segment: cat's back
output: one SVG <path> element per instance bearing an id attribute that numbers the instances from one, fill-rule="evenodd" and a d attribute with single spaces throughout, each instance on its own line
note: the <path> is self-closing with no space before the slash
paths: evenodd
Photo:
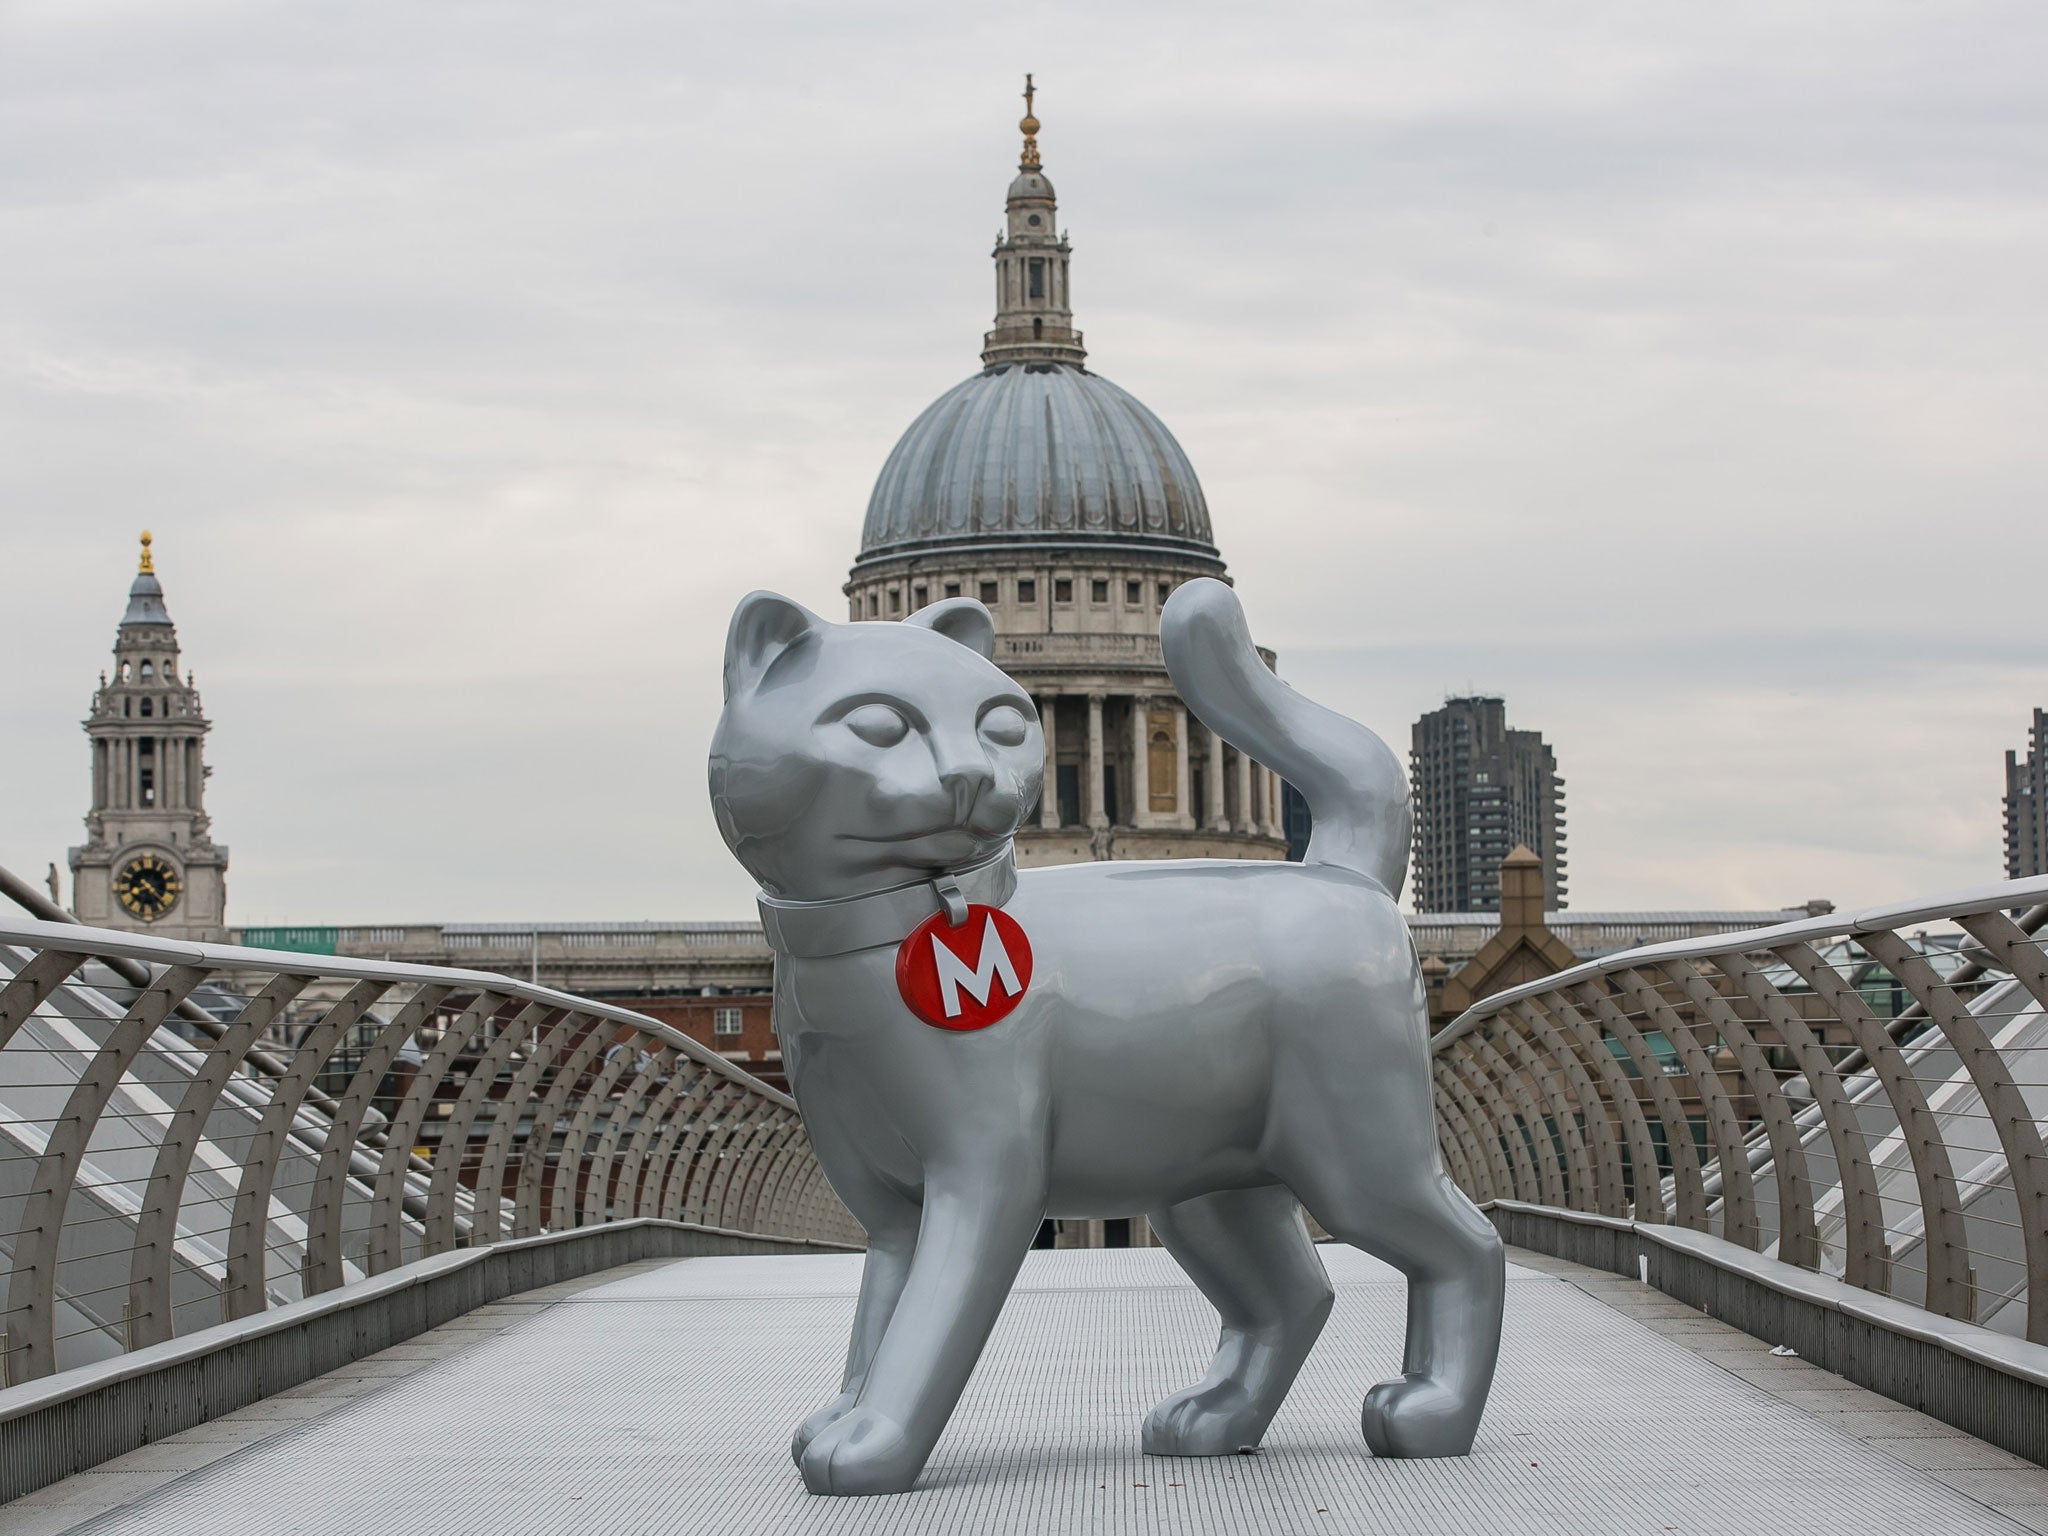
<path id="1" fill-rule="evenodd" d="M 1406 927 L 1392 898 L 1373 880 L 1346 869 L 1284 862 L 1193 859 L 1148 861 L 1104 861 L 1022 870 L 1009 910 L 1031 931 L 1092 952 L 1157 951 L 1235 955 L 1267 963 L 1290 955 L 1321 955 L 1338 962 L 1370 952 L 1379 963 L 1412 957 Z"/>

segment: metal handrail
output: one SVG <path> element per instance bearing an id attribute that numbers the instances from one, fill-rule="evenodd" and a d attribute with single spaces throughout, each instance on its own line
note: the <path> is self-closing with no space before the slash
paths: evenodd
<path id="1" fill-rule="evenodd" d="M 0 892 L 40 920 L 72 926 L 83 926 L 82 921 L 5 867 L 0 865 Z M 188 999 L 180 1000 L 173 1013 L 216 1041 L 223 1037 L 228 1027 Z M 358 1136 L 365 1146 L 351 1149 L 351 1173 L 367 1174 L 377 1165 L 369 1150 L 384 1146 L 384 1127 L 374 1126 L 361 1130 Z M 99 958 L 114 974 L 133 987 L 146 985 L 150 975 L 146 966 L 124 956 L 109 954 Z M 242 1058 L 251 1069 L 272 1078 L 283 1078 L 290 1071 L 287 1063 L 261 1047 L 252 1045 Z M 306 1092 L 306 1104 L 322 1115 L 333 1116 L 339 1105 L 315 1083 Z M 425 1216 L 425 1200 L 407 1184 L 401 1202 L 404 1214 L 417 1220 Z M 414 1155 L 408 1160 L 411 1173 L 431 1175 L 433 1165 L 425 1159 Z M 4 1361 L 0 1361 L 0 1380 L 5 1380 Z M 460 1220 L 466 1232 L 468 1223 L 466 1212 Z"/>
<path id="2" fill-rule="evenodd" d="M 1 919 L 0 1059 L 18 1058 L 0 1085 L 36 1109 L 11 1113 L 0 1155 L 0 1184 L 19 1196 L 0 1331 L 4 1381 L 42 1377 L 68 1363 L 56 1325 L 60 1306 L 89 1320 L 76 1333 L 129 1348 L 266 1309 L 277 1291 L 311 1296 L 457 1246 L 654 1214 L 765 1235 L 860 1242 L 859 1228 L 826 1186 L 791 1098 L 666 1024 L 630 1009 L 485 972 L 179 941 L 80 926 L 68 920 Z M 224 1228 L 201 1231 L 187 1187 L 202 1166 L 233 1184 Z M 201 986 L 239 998 L 239 1012 L 227 1023 L 188 1001 Z M 123 1252 L 109 1249 L 107 1194 L 129 1191 L 115 1206 L 131 1239 Z M 289 1050 L 258 1043 L 297 1008 L 304 1014 Z M 109 968 L 127 984 L 111 996 L 86 979 L 89 961 Z M 170 1042 L 171 1018 L 197 1025 L 202 1043 Z M 378 1099 L 391 1105 L 382 1136 L 363 1135 Z M 101 1039 L 80 1034 L 85 1018 L 105 1026 Z M 51 1085 L 44 1062 L 72 1075 Z M 114 1170 L 81 1179 L 88 1161 Z"/>
<path id="3" fill-rule="evenodd" d="M 2039 933 L 2048 922 L 2048 876 L 1938 897 L 1639 947 L 1516 986 L 1481 1000 L 1438 1033 L 1432 1043 L 1441 1150 L 1451 1175 L 1471 1196 L 1687 1226 L 1950 1317 L 2048 1342 L 2048 962 Z M 1887 1017 L 1850 981 L 1851 964 L 1820 953 L 1842 939 L 1886 970 L 1911 1003 Z M 1942 976 L 1907 930 L 1952 923 L 1975 945 L 1969 961 Z"/>

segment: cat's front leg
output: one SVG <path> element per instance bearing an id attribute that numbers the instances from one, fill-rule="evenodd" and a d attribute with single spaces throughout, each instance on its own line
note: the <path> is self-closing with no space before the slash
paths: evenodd
<path id="1" fill-rule="evenodd" d="M 909 1274 L 921 1207 L 916 1203 L 889 1193 L 864 1200 L 856 1214 L 867 1230 L 868 1241 L 850 1341 L 840 1392 L 801 1422 L 792 1439 L 791 1453 L 801 1467 L 804 1453 L 817 1434 L 855 1407 L 873 1358 L 892 1317 Z"/>
<path id="2" fill-rule="evenodd" d="M 819 1431 L 798 1458 L 806 1486 L 812 1493 L 845 1495 L 902 1492 L 912 1487 L 950 1417 L 1041 1221 L 1045 1206 L 1043 1160 L 1021 1156 L 1014 1162 L 991 1158 L 928 1173 L 922 1221 L 910 1269 L 897 1306 L 867 1372 L 857 1405 Z"/>
<path id="3" fill-rule="evenodd" d="M 838 1116 L 821 1107 L 806 1119 L 812 1144 L 829 1184 L 866 1232 L 868 1242 L 840 1392 L 801 1421 L 792 1438 L 791 1454 L 801 1467 L 804 1452 L 816 1435 L 855 1406 L 870 1364 L 894 1312 L 908 1275 L 921 1215 L 921 1203 L 875 1167 L 871 1148 Z"/>

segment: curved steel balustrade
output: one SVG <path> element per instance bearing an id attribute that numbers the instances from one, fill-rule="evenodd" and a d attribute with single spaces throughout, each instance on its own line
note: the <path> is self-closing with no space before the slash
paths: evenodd
<path id="1" fill-rule="evenodd" d="M 0 919 L 0 1244 L 10 1263 L 0 1318 L 1 1382 L 19 1382 L 328 1290 L 449 1249 L 616 1219 L 654 1216 L 765 1235 L 862 1242 L 861 1231 L 825 1184 L 792 1100 L 660 1022 L 619 1007 L 488 974 L 160 940 L 55 922 Z"/>
<path id="2" fill-rule="evenodd" d="M 1470 1196 L 1689 1227 L 1847 1283 L 2035 1342 L 2048 1342 L 2048 962 L 2038 933 L 2048 915 L 2048 879 L 2031 879 L 1939 899 L 1628 950 L 1486 998 L 1440 1032 L 1432 1044 L 1440 1140 L 1447 1168 Z"/>

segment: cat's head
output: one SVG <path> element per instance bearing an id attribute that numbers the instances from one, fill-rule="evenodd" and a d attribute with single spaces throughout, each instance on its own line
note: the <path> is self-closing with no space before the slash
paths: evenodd
<path id="1" fill-rule="evenodd" d="M 724 665 L 724 704 L 709 761 L 711 798 L 722 836 L 741 863 L 770 895 L 813 901 L 874 891 L 983 861 L 1003 850 L 1037 800 L 1043 775 L 1042 732 L 1033 702 L 991 659 L 994 627 L 987 609 L 971 599 L 950 599 L 901 621 L 835 624 L 776 594 L 755 591 L 740 602 L 730 623 Z"/>

